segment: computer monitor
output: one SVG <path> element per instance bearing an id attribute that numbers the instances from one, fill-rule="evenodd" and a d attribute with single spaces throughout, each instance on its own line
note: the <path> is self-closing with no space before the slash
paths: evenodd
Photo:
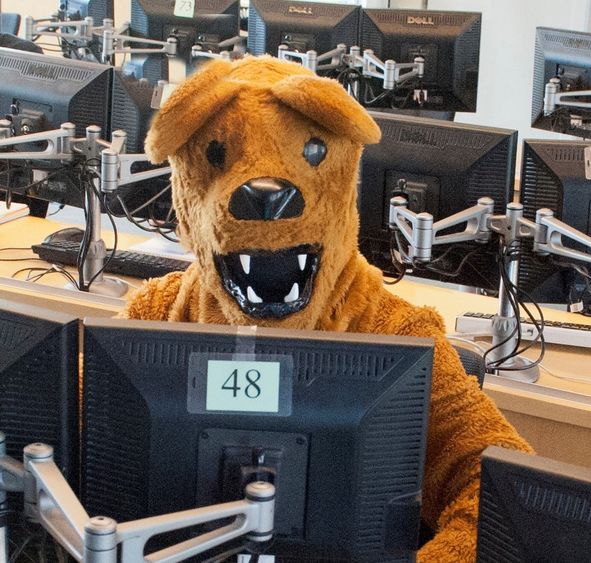
<path id="1" fill-rule="evenodd" d="M 344 44 L 349 48 L 358 44 L 359 6 L 339 4 L 282 0 L 251 0 L 249 6 L 248 40 L 247 44 L 249 52 L 255 55 L 269 54 L 277 57 L 279 45 L 286 45 L 290 50 L 305 53 L 310 50 L 314 50 L 320 55 L 336 48 L 338 44 Z"/>
<path id="2" fill-rule="evenodd" d="M 114 0 L 61 0 L 59 3 L 59 9 L 65 13 L 71 20 L 80 20 L 89 17 L 93 18 L 95 27 L 103 24 L 103 20 L 107 18 L 114 19 Z"/>
<path id="3" fill-rule="evenodd" d="M 76 137 L 84 137 L 86 128 L 91 125 L 101 126 L 103 138 L 109 138 L 112 82 L 112 68 L 99 64 L 4 48 L 0 48 L 0 116 L 11 119 L 14 135 L 18 136 L 60 128 L 62 123 L 71 122 L 76 124 Z M 81 206 L 82 197 L 78 183 L 72 180 L 72 174 L 57 172 L 56 168 L 64 168 L 60 161 L 44 161 L 40 159 L 34 163 L 36 169 L 52 172 L 50 181 L 38 183 L 39 177 L 33 174 L 30 162 L 13 160 L 11 175 L 0 176 L 0 189 L 28 195 L 39 200 L 54 201 Z M 20 151 L 42 150 L 45 143 L 27 143 L 16 147 Z"/>
<path id="4" fill-rule="evenodd" d="M 0 299 L 0 430 L 6 435 L 7 455 L 22 461 L 23 447 L 34 442 L 43 442 L 53 446 L 57 465 L 73 487 L 77 490 L 79 445 L 78 440 L 78 319 L 68 314 L 26 304 Z"/>
<path id="5" fill-rule="evenodd" d="M 524 207 L 523 212 L 525 218 L 535 221 L 536 211 L 542 208 L 550 208 L 554 213 L 556 218 L 587 235 L 591 235 L 591 182 L 586 179 L 584 150 L 589 144 L 583 141 L 524 140 L 522 157 L 521 174 L 520 200 Z M 591 296 L 584 276 L 568 265 L 572 260 L 556 256 L 542 257 L 533 253 L 533 243 L 531 239 L 524 239 L 522 243 L 522 255 L 519 268 L 519 286 L 530 294 L 537 302 L 554 303 L 574 303 L 581 299 L 591 308 Z M 590 251 L 563 236 L 564 245 L 577 250 Z M 578 266 L 589 267 L 585 263 L 578 262 Z"/>
<path id="6" fill-rule="evenodd" d="M 389 336 L 159 322 L 85 319 L 84 350 L 82 462 L 82 502 L 90 514 L 105 514 L 121 521 L 242 498 L 241 487 L 253 472 L 253 457 L 261 458 L 266 472 L 273 475 L 276 487 L 275 554 L 294 557 L 289 560 L 386 562 L 409 561 L 417 542 L 432 363 L 432 340 Z"/>
<path id="7" fill-rule="evenodd" d="M 591 33 L 539 27 L 536 29 L 531 121 L 533 127 L 586 138 L 591 137 L 591 79 Z M 562 93 L 584 91 L 588 92 L 580 96 L 562 98 L 563 101 L 574 106 L 550 103 L 550 99 L 544 102 L 546 86 L 552 79 L 558 79 L 558 90 Z M 586 104 L 587 107 L 576 107 L 577 102 Z"/>
<path id="8" fill-rule="evenodd" d="M 168 0 L 131 0 L 131 32 L 133 36 L 162 41 L 166 41 L 169 36 L 174 36 L 178 39 L 177 55 L 188 63 L 191 63 L 191 50 L 194 44 L 201 44 L 207 47 L 239 35 L 240 5 L 239 0 L 201 0 L 191 3 L 186 1 L 185 5 L 194 6 L 192 13 L 182 9 L 182 2 L 172 2 Z M 146 78 L 154 85 L 159 80 L 168 80 L 168 59 L 163 55 L 152 55 L 148 56 L 133 56 L 131 64 L 126 67 L 132 69 L 137 78 Z"/>
<path id="9" fill-rule="evenodd" d="M 446 112 L 476 112 L 481 24 L 481 13 L 422 10 L 367 9 L 362 11 L 360 30 L 360 42 L 362 50 L 371 49 L 377 57 L 383 61 L 390 59 L 398 63 L 412 63 L 416 57 L 424 57 L 424 76 L 421 80 L 411 79 L 394 90 L 392 95 L 370 105 L 374 107 L 393 107 L 404 110 L 416 110 Z M 415 88 L 426 89 L 428 94 L 422 106 L 413 100 Z M 372 87 L 376 95 L 383 92 L 383 83 L 378 79 L 371 79 Z"/>
<path id="10" fill-rule="evenodd" d="M 485 450 L 482 456 L 482 466 L 477 551 L 477 563 L 531 563 L 546 562 L 577 563 L 588 560 L 591 553 L 591 470 L 550 459 L 492 446 Z"/>
<path id="11" fill-rule="evenodd" d="M 358 201 L 360 216 L 359 248 L 369 262 L 381 268 L 386 274 L 396 275 L 400 272 L 392 263 L 391 252 L 393 235 L 388 226 L 390 199 L 395 195 L 404 195 L 409 201 L 409 209 L 415 212 L 428 212 L 437 221 L 475 205 L 480 197 L 493 197 L 496 213 L 504 214 L 506 205 L 513 197 L 514 172 L 517 137 L 517 131 L 377 112 L 370 112 L 383 132 L 380 144 L 366 146 L 362 157 Z M 457 275 L 449 276 L 425 268 L 415 269 L 413 275 L 491 290 L 498 289 L 499 277 L 496 261 L 490 254 L 497 251 L 497 245 L 492 242 L 488 245 L 475 244 L 468 247 L 457 244 L 433 246 L 433 259 L 440 259 L 432 265 L 439 271 L 454 272 L 468 252 L 474 252 Z"/>

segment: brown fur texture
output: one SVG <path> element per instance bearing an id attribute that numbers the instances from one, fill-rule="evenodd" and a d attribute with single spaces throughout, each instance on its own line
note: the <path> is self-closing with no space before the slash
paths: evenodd
<path id="1" fill-rule="evenodd" d="M 532 451 L 478 387 L 476 378 L 466 376 L 457 355 L 446 339 L 442 320 L 434 310 L 413 306 L 384 290 L 380 271 L 368 265 L 357 249 L 358 219 L 356 208 L 356 183 L 362 144 L 379 141 L 379 129 L 364 110 L 335 82 L 317 77 L 300 66 L 265 57 L 233 63 L 215 62 L 180 86 L 155 119 L 146 143 L 154 162 L 168 157 L 173 168 L 173 196 L 183 241 L 198 257 L 189 270 L 146 282 L 129 302 L 124 315 L 129 318 L 358 332 L 434 337 L 435 353 L 422 515 L 438 533 L 419 551 L 419 562 L 452 562 L 475 560 L 480 453 L 489 444 Z M 213 260 L 213 255 L 255 249 L 274 251 L 303 244 L 321 245 L 322 252 L 310 302 L 302 310 L 279 318 L 252 318 L 243 312 L 233 297 L 225 290 Z M 269 221 L 238 220 L 227 211 L 232 192 L 249 179 L 262 177 L 287 178 L 300 188 L 306 202 L 300 217 Z M 323 139 L 329 150 L 319 166 L 309 166 L 302 156 L 302 146 L 312 137 Z M 223 167 L 212 166 L 204 156 L 211 140 L 222 141 L 227 151 Z"/>

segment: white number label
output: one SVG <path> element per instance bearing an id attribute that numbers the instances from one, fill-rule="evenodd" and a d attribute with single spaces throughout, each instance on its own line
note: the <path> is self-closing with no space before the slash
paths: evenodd
<path id="1" fill-rule="evenodd" d="M 195 0 L 175 0 L 174 16 L 180 17 L 193 18 L 194 16 Z"/>
<path id="2" fill-rule="evenodd" d="M 280 363 L 275 362 L 218 360 L 208 360 L 207 366 L 206 411 L 262 412 L 277 413 L 279 409 Z"/>

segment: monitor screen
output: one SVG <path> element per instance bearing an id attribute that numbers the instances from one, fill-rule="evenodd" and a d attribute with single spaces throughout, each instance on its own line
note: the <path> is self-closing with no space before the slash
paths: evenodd
<path id="1" fill-rule="evenodd" d="M 591 33 L 580 32 L 539 27 L 536 30 L 531 122 L 533 127 L 586 138 L 591 137 Z M 546 86 L 552 79 L 556 79 L 557 95 L 545 102 Z M 561 93 L 566 94 L 582 90 L 582 95 L 558 99 Z M 584 105 L 577 108 L 577 102 Z"/>
<path id="2" fill-rule="evenodd" d="M 386 336 L 160 322 L 85 319 L 84 346 L 82 500 L 89 513 L 109 515 L 121 521 L 242 498 L 244 485 L 252 474 L 254 458 L 263 459 L 264 471 L 276 485 L 275 552 L 301 562 L 309 556 L 315 561 L 409 561 L 417 545 L 432 360 L 432 340 Z"/>
<path id="3" fill-rule="evenodd" d="M 404 110 L 415 110 L 475 112 L 478 82 L 481 21 L 481 13 L 420 10 L 367 9 L 362 11 L 360 42 L 362 50 L 371 49 L 381 61 L 392 60 L 398 63 L 412 63 L 416 57 L 424 57 L 424 78 L 410 80 L 394 90 L 393 95 L 371 104 L 375 107 L 392 107 Z M 416 88 L 428 91 L 424 104 L 420 105 L 412 99 Z M 381 81 L 372 78 L 375 95 L 383 91 Z"/>
<path id="4" fill-rule="evenodd" d="M 69 315 L 30 305 L 0 299 L 0 430 L 6 435 L 7 455 L 22 461 L 23 447 L 34 442 L 43 442 L 53 446 L 57 465 L 73 487 L 77 491 L 79 450 L 78 443 L 78 319 Z"/>
<path id="5" fill-rule="evenodd" d="M 587 235 L 591 235 L 591 183 L 586 179 L 584 149 L 589 145 L 585 141 L 524 140 L 523 145 L 520 196 L 520 200 L 524 207 L 523 216 L 535 222 L 536 211 L 542 208 L 552 209 L 556 218 Z M 537 302 L 572 304 L 581 298 L 591 312 L 591 294 L 587 286 L 586 277 L 577 272 L 571 265 L 576 262 L 564 257 L 552 256 L 544 257 L 533 254 L 531 239 L 524 239 L 522 243 L 522 254 L 519 270 L 519 286 L 532 295 Z M 563 236 L 562 240 L 565 246 L 578 250 L 586 249 Z M 578 265 L 587 268 L 586 264 L 578 262 Z"/>
<path id="6" fill-rule="evenodd" d="M 313 49 L 320 55 L 334 49 L 339 44 L 344 44 L 349 48 L 358 44 L 359 7 L 340 4 L 333 4 L 314 2 L 301 2 L 285 0 L 251 0 L 249 9 L 248 38 L 248 51 L 255 55 L 269 54 L 277 57 L 279 45 L 285 45 L 292 51 L 304 53 Z"/>
<path id="7" fill-rule="evenodd" d="M 591 470 L 558 461 L 492 446 L 483 453 L 478 531 L 477 558 L 478 563 L 526 563 L 549 562 L 577 563 L 588 560 L 591 553 Z"/>
<path id="8" fill-rule="evenodd" d="M 377 112 L 370 112 L 382 130 L 382 138 L 379 144 L 366 146 L 362 158 L 358 202 L 360 217 L 360 249 L 368 260 L 388 274 L 398 273 L 391 259 L 392 234 L 388 226 L 390 199 L 395 195 L 402 195 L 409 200 L 409 210 L 416 212 L 428 212 L 437 221 L 475 205 L 480 197 L 493 197 L 496 213 L 502 214 L 513 196 L 514 172 L 517 137 L 516 131 Z M 414 270 L 413 275 L 493 290 L 498 289 L 499 276 L 495 259 L 491 254 L 496 252 L 497 245 L 493 242 L 488 245 L 475 244 L 467 247 L 459 244 L 433 246 L 433 260 L 438 259 L 435 271 L 428 268 Z M 474 252 L 457 275 L 451 276 L 468 252 Z"/>
<path id="9" fill-rule="evenodd" d="M 200 0 L 196 2 L 172 2 L 168 0 L 131 0 L 131 32 L 133 36 L 149 38 L 153 40 L 166 41 L 168 37 L 174 36 L 178 39 L 177 55 L 188 63 L 191 63 L 191 50 L 193 45 L 200 44 L 207 50 L 210 45 L 215 46 L 220 42 L 239 35 L 240 5 L 239 0 Z M 156 54 L 148 56 L 133 56 L 132 67 L 137 78 L 147 78 L 152 84 L 168 79 L 168 60 L 166 56 Z M 193 5 L 193 9 L 188 11 L 182 9 L 182 5 Z M 133 47 L 140 47 L 135 43 Z"/>

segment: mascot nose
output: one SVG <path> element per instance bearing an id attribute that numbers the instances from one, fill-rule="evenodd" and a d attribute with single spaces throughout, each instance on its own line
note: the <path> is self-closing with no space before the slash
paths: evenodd
<path id="1" fill-rule="evenodd" d="M 291 218 L 300 216 L 303 212 L 304 206 L 304 199 L 299 189 L 287 180 L 264 177 L 251 180 L 243 184 L 234 191 L 229 201 L 229 211 L 236 219 L 247 220 L 274 220 Z"/>

